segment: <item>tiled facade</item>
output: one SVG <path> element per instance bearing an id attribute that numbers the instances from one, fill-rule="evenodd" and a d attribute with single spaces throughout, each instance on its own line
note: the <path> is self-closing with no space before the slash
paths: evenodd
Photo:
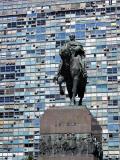
<path id="1" fill-rule="evenodd" d="M 65 96 L 60 96 L 59 93 L 58 85 L 53 83 L 53 78 L 60 62 L 59 50 L 68 38 L 70 32 L 75 33 L 77 41 L 80 41 L 83 45 L 86 53 L 88 76 L 88 82 L 84 102 L 90 110 L 92 114 L 96 117 L 102 126 L 103 130 L 103 141 L 104 159 L 110 159 L 115 160 L 120 159 L 120 76 L 120 0 L 59 0 L 57 1 L 51 0 L 41 2 L 40 0 L 0 0 L 0 160 L 24 160 L 25 156 L 32 154 L 36 160 L 39 154 L 40 122 L 40 118 L 46 108 L 54 105 L 61 106 L 69 104 L 69 98 Z"/>

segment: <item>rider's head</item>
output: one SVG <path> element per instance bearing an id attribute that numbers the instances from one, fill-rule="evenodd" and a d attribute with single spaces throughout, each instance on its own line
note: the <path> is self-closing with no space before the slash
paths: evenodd
<path id="1" fill-rule="evenodd" d="M 71 41 L 74 41 L 75 39 L 75 35 L 74 34 L 70 34 L 69 37 Z"/>

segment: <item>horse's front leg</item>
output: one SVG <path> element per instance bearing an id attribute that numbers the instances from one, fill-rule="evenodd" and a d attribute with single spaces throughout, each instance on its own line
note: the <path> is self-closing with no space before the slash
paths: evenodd
<path id="1" fill-rule="evenodd" d="M 74 93 L 72 99 L 71 97 L 70 105 L 75 105 L 76 103 Z"/>
<path id="2" fill-rule="evenodd" d="M 79 102 L 79 106 L 82 105 L 82 99 L 84 98 L 80 98 Z"/>
<path id="3" fill-rule="evenodd" d="M 58 77 L 58 79 L 57 83 L 59 84 L 60 94 L 63 95 L 64 95 L 64 91 L 62 85 L 63 81 L 64 83 L 64 78 L 65 77 L 62 76 Z"/>
<path id="4" fill-rule="evenodd" d="M 73 89 L 72 87 L 73 96 L 72 94 L 71 104 L 74 105 L 76 104 L 75 98 L 77 93 L 78 79 L 76 76 L 73 80 Z"/>

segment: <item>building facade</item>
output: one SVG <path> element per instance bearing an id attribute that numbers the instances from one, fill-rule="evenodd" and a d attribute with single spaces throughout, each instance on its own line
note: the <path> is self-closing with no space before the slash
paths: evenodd
<path id="1" fill-rule="evenodd" d="M 86 54 L 88 77 L 88 82 L 85 96 L 83 102 L 90 110 L 94 117 L 96 117 L 102 127 L 102 138 L 104 154 L 104 159 L 116 160 L 120 159 L 120 82 L 120 0 L 45 0 L 0 0 L 0 160 L 22 160 L 29 155 L 33 155 L 35 160 L 37 160 L 39 155 L 40 123 L 40 118 L 46 108 L 54 106 L 62 106 L 70 104 L 68 96 L 60 96 L 58 85 L 53 82 L 53 78 L 58 68 L 58 65 L 60 61 L 59 50 L 63 44 L 67 41 L 70 33 L 74 33 L 77 41 L 81 42 L 84 47 Z M 67 92 L 64 83 L 65 92 Z"/>

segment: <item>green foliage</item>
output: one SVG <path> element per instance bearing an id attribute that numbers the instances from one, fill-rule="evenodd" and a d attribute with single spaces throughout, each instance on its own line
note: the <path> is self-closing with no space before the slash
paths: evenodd
<path id="1" fill-rule="evenodd" d="M 24 160 L 33 160 L 33 157 L 31 156 L 27 156 L 29 157 Z"/>

